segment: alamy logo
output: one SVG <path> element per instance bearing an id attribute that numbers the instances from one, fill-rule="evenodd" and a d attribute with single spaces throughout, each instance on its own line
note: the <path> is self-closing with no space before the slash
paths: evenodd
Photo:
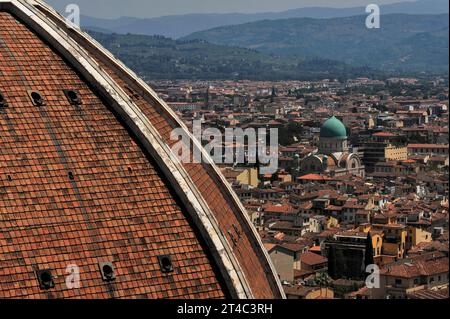
<path id="1" fill-rule="evenodd" d="M 370 273 L 370 274 L 366 279 L 365 283 L 367 288 L 372 289 L 376 288 L 380 288 L 380 270 L 378 266 L 374 264 L 373 264 L 366 266 L 366 273 Z"/>
<path id="2" fill-rule="evenodd" d="M 76 28 L 80 28 L 80 8 L 78 5 L 74 4 L 70 4 L 66 6 L 65 11 L 68 15 L 66 17 L 66 23 L 69 27 Z"/>
<path id="3" fill-rule="evenodd" d="M 369 14 L 366 19 L 366 27 L 369 29 L 379 29 L 380 27 L 380 7 L 376 4 L 371 4 L 366 7 L 366 13 L 370 13 Z"/>
<path id="4" fill-rule="evenodd" d="M 225 128 L 223 133 L 217 128 L 209 128 L 202 130 L 202 120 L 193 121 L 193 135 L 195 139 L 204 145 L 204 150 L 213 160 L 215 164 L 226 164 L 235 165 L 239 164 L 252 165 L 258 165 L 261 174 L 274 174 L 278 169 L 278 129 L 274 128 L 248 128 L 244 130 L 240 128 Z M 182 163 L 196 163 L 207 162 L 200 148 L 194 146 L 188 133 L 183 128 L 177 128 L 171 132 L 171 140 L 176 142 L 172 147 L 172 155 Z"/>

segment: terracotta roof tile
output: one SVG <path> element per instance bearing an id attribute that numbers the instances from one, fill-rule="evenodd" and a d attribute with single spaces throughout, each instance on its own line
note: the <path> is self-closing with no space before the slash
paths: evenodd
<path id="1" fill-rule="evenodd" d="M 328 261 L 327 258 L 312 252 L 307 252 L 302 254 L 301 254 L 300 258 L 302 263 L 304 263 L 308 265 L 315 265 L 325 263 Z"/>
<path id="2" fill-rule="evenodd" d="M 211 261 L 206 246 L 202 243 L 168 182 L 104 103 L 67 63 L 22 24 L 6 12 L 0 12 L 0 88 L 10 105 L 0 111 L 0 261 L 0 298 L 19 298 L 25 296 L 35 298 L 80 298 L 122 298 L 138 296 L 149 298 L 221 298 L 227 294 Z M 80 266 L 81 288 L 76 290 L 67 288 L 65 284 L 66 268 L 70 263 Z M 37 269 L 53 269 L 55 288 L 47 291 L 41 290 L 35 274 Z M 117 279 L 110 283 L 103 282 L 98 266 L 100 261 L 113 261 Z M 175 272 L 166 275 L 160 271 L 157 255 L 171 254 Z M 63 89 L 76 89 L 84 100 L 81 106 L 72 106 L 63 93 Z M 40 90 L 47 105 L 40 107 L 33 106 L 26 90 Z"/>
<path id="3" fill-rule="evenodd" d="M 435 260 L 420 260 L 416 262 L 412 263 L 405 263 L 387 266 L 381 270 L 381 274 L 388 276 L 392 276 L 404 278 L 411 278 L 421 276 L 430 276 L 443 273 L 448 272 L 449 268 L 449 258 L 440 258 Z"/>

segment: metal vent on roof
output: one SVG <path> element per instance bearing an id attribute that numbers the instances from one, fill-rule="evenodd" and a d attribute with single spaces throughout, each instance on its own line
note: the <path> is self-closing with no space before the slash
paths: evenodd
<path id="1" fill-rule="evenodd" d="M 8 105 L 8 104 L 5 97 L 4 96 L 0 90 L 0 107 L 7 107 Z"/>
<path id="2" fill-rule="evenodd" d="M 82 101 L 79 92 L 75 90 L 63 90 L 64 93 L 70 104 L 74 105 L 78 105 L 82 104 Z"/>
<path id="3" fill-rule="evenodd" d="M 37 270 L 36 273 L 39 283 L 40 288 L 46 290 L 54 287 L 55 286 L 54 284 L 53 277 L 52 273 L 50 269 L 47 269 L 43 270 Z"/>
<path id="4" fill-rule="evenodd" d="M 173 272 L 174 268 L 173 267 L 172 259 L 170 255 L 161 255 L 163 256 L 158 256 L 158 261 L 162 272 L 164 273 L 168 273 Z"/>
<path id="5" fill-rule="evenodd" d="M 99 264 L 100 270 L 102 275 L 102 279 L 105 281 L 111 281 L 115 280 L 115 272 L 113 264 L 110 262 L 102 262 L 100 263 Z"/>
<path id="6" fill-rule="evenodd" d="M 39 91 L 33 90 L 29 90 L 28 93 L 29 96 L 33 104 L 33 105 L 37 106 L 41 106 L 45 105 L 45 103 L 44 99 L 42 95 Z"/>

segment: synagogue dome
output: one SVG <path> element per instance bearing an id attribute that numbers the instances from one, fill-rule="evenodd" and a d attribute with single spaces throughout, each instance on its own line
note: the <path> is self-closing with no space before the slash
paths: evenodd
<path id="1" fill-rule="evenodd" d="M 333 116 L 324 123 L 321 128 L 320 133 L 320 137 L 323 138 L 330 138 L 343 139 L 347 138 L 347 133 L 346 129 L 344 125 L 339 119 L 334 116 Z"/>

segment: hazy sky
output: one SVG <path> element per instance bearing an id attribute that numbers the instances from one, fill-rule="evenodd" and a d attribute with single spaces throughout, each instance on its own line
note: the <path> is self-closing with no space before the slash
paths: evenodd
<path id="1" fill-rule="evenodd" d="M 82 14 L 97 17 L 110 18 L 122 16 L 145 17 L 154 17 L 166 15 L 192 13 L 216 13 L 237 12 L 248 13 L 261 12 L 280 11 L 297 8 L 316 6 L 341 7 L 364 6 L 371 3 L 383 4 L 407 1 L 405 0 L 298 0 L 47 0 L 48 3 L 60 11 L 64 11 L 65 6 L 71 3 L 75 3 L 80 6 Z"/>

